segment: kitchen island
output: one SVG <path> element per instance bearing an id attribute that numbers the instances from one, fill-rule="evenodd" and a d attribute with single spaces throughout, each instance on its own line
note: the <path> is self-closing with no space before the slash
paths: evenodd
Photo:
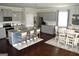
<path id="1" fill-rule="evenodd" d="M 8 31 L 9 37 L 8 36 L 9 42 L 10 44 L 17 49 L 20 50 L 34 44 L 39 42 L 43 40 L 44 39 L 39 38 L 38 35 L 40 33 L 40 29 L 28 28 L 24 28 L 26 29 L 14 30 L 15 29 L 11 30 Z"/>

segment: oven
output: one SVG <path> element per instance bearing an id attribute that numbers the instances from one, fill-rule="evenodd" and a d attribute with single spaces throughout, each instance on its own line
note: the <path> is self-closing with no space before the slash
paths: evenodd
<path id="1" fill-rule="evenodd" d="M 6 37 L 8 37 L 8 30 L 14 29 L 11 25 L 11 23 L 5 23 L 4 25 L 3 23 L 3 28 L 5 28 L 6 32 Z"/>

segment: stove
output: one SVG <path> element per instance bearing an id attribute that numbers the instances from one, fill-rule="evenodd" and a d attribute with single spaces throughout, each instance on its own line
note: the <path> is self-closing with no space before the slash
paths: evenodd
<path id="1" fill-rule="evenodd" d="M 5 28 L 6 32 L 6 37 L 8 37 L 8 30 L 14 29 L 11 25 L 11 23 L 5 23 L 4 25 L 3 23 L 3 28 Z"/>

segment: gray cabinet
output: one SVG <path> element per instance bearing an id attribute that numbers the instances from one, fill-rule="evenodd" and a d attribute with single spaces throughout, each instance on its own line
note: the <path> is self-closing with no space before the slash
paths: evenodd
<path id="1" fill-rule="evenodd" d="M 13 21 L 22 21 L 22 12 L 14 12 L 13 11 L 12 16 Z"/>
<path id="2" fill-rule="evenodd" d="M 3 22 L 3 17 L 12 17 L 12 10 L 8 9 L 0 9 L 0 22 Z"/>
<path id="3" fill-rule="evenodd" d="M 0 39 L 3 38 L 7 37 L 6 36 L 5 28 L 0 28 Z"/>
<path id="4" fill-rule="evenodd" d="M 23 13 L 19 11 L 20 12 L 16 11 L 12 11 L 11 9 L 1 9 L 0 12 L 0 22 L 4 21 L 3 20 L 3 17 L 12 17 L 12 21 L 22 21 L 23 17 Z"/>
<path id="5" fill-rule="evenodd" d="M 3 12 L 0 11 L 0 22 L 4 21 L 3 20 Z"/>
<path id="6" fill-rule="evenodd" d="M 12 17 L 12 10 L 8 9 L 3 9 L 3 16 L 6 17 Z"/>

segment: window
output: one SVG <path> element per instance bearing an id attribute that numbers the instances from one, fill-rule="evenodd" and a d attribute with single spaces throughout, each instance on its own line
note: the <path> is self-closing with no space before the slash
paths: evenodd
<path id="1" fill-rule="evenodd" d="M 58 26 L 61 27 L 67 27 L 68 14 L 68 11 L 59 11 L 58 16 Z"/>

